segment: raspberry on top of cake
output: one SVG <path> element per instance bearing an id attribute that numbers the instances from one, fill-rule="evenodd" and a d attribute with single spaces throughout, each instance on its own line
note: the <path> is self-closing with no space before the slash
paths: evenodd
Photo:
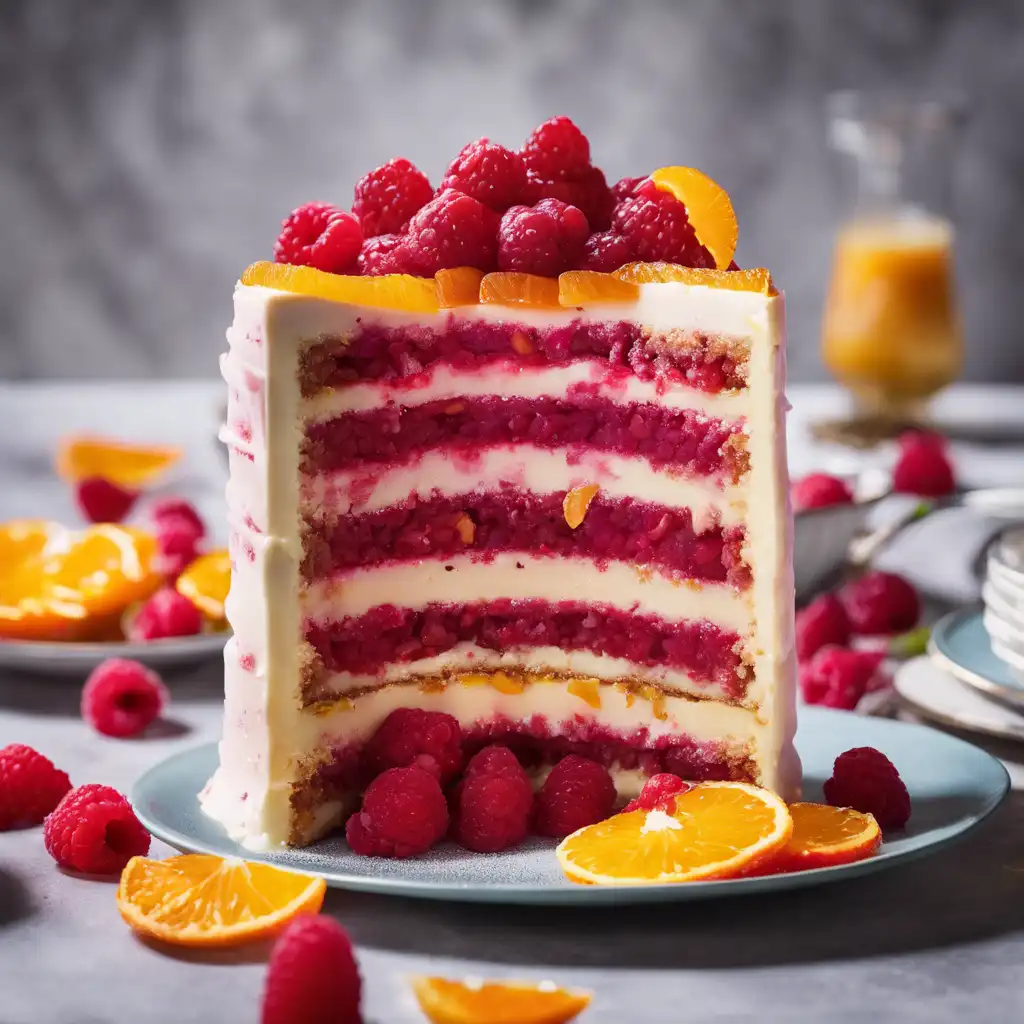
<path id="1" fill-rule="evenodd" d="M 454 742 L 465 758 L 493 743 L 508 745 L 534 780 L 567 754 L 581 755 L 609 768 L 621 801 L 636 796 L 645 778 L 666 771 L 688 780 L 736 779 L 795 795 L 792 568 L 784 437 L 784 301 L 765 270 L 740 270 L 733 260 L 738 230 L 728 194 L 698 170 L 673 166 L 609 186 L 580 129 L 558 116 L 539 126 L 517 151 L 481 138 L 458 153 L 436 187 L 409 160 L 397 158 L 359 179 L 350 211 L 321 201 L 300 207 L 284 221 L 272 262 L 251 265 L 238 284 L 222 369 L 228 388 L 229 507 L 233 579 L 225 610 L 234 632 L 226 648 L 226 703 L 219 769 L 202 795 L 205 810 L 247 843 L 306 843 L 338 826 L 376 775 L 373 736 L 392 711 L 411 708 L 443 712 L 457 725 Z"/>

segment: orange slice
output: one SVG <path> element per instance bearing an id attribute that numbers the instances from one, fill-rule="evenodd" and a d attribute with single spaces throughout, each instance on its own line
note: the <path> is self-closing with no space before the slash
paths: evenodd
<path id="1" fill-rule="evenodd" d="M 252 263 L 242 274 L 241 283 L 245 285 L 256 285 L 343 303 L 410 312 L 435 312 L 439 309 L 437 288 L 433 279 L 398 274 L 369 277 L 332 274 L 308 267 L 265 262 Z"/>
<path id="2" fill-rule="evenodd" d="M 794 825 L 785 803 L 769 791 L 745 783 L 729 782 L 702 783 L 676 796 L 674 812 L 637 810 L 619 815 L 579 830 L 563 840 L 555 852 L 565 873 L 572 881 L 609 885 L 638 885 L 732 878 L 753 872 L 758 866 L 772 858 L 788 841 Z"/>
<path id="3" fill-rule="evenodd" d="M 459 268 L 439 270 L 435 275 L 438 301 L 441 308 L 453 308 L 466 305 L 474 305 L 479 302 L 480 286 L 483 275 L 483 271 L 470 267 L 459 267 Z"/>
<path id="4" fill-rule="evenodd" d="M 125 607 L 149 597 L 160 585 L 163 577 L 152 567 L 157 545 L 152 535 L 127 527 L 103 523 L 76 533 L 52 522 L 25 520 L 0 525 L 0 638 L 31 640 L 85 640 L 110 634 Z"/>
<path id="5" fill-rule="evenodd" d="M 231 565 L 230 556 L 227 550 L 217 550 L 201 556 L 191 563 L 179 577 L 176 582 L 176 589 L 193 603 L 210 622 L 222 622 L 225 617 L 224 605 L 230 585 L 231 575 Z"/>
<path id="6" fill-rule="evenodd" d="M 480 302 L 510 305 L 522 305 L 548 307 L 559 307 L 559 285 L 557 279 L 524 273 L 500 272 L 484 275 L 480 287 Z"/>
<path id="7" fill-rule="evenodd" d="M 423 1013 L 434 1024 L 565 1024 L 573 1019 L 589 1005 L 592 996 L 587 992 L 560 988 L 549 982 L 533 983 L 519 982 L 457 981 L 436 977 L 417 976 L 412 979 L 413 989 Z"/>
<path id="8" fill-rule="evenodd" d="M 600 488 L 598 484 L 588 484 L 583 486 L 569 490 L 563 500 L 563 515 L 566 523 L 574 530 L 578 528 L 583 523 L 590 505 Z"/>
<path id="9" fill-rule="evenodd" d="M 57 471 L 64 479 L 74 482 L 93 477 L 103 478 L 127 489 L 136 490 L 154 481 L 181 458 L 180 448 L 134 445 L 118 441 L 83 435 L 74 435 L 63 440 L 58 447 L 57 460 Z"/>
<path id="10" fill-rule="evenodd" d="M 685 267 L 663 262 L 627 264 L 611 275 L 632 284 L 661 283 L 675 282 L 722 289 L 755 292 L 767 295 L 776 294 L 770 274 L 766 269 L 755 269 L 739 271 L 727 271 Z"/>
<path id="11" fill-rule="evenodd" d="M 651 179 L 657 187 L 672 194 L 687 207 L 687 214 L 700 242 L 710 251 L 719 270 L 726 270 L 733 259 L 738 239 L 738 222 L 728 193 L 709 177 L 695 168 L 671 166 L 658 169 L 651 174 Z"/>
<path id="12" fill-rule="evenodd" d="M 793 822 L 793 832 L 788 842 L 767 867 L 766 873 L 780 873 L 850 863 L 870 857 L 876 852 L 882 840 L 882 832 L 873 815 L 851 809 L 811 803 L 796 803 L 789 807 Z"/>
<path id="13" fill-rule="evenodd" d="M 639 298 L 639 287 L 635 284 L 623 280 L 609 273 L 580 270 L 563 272 L 558 279 L 560 304 L 564 306 L 580 306 L 592 303 L 611 302 L 633 302 Z"/>
<path id="14" fill-rule="evenodd" d="M 139 934 L 173 944 L 188 946 L 229 946 L 266 938 L 299 913 L 317 913 L 322 906 L 326 885 L 324 880 L 290 872 L 265 864 L 208 855 L 187 854 L 160 860 L 134 856 L 123 869 L 117 894 L 117 907 L 123 919 Z"/>

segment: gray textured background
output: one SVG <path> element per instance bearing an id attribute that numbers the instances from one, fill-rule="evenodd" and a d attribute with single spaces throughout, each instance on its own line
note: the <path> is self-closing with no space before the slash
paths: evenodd
<path id="1" fill-rule="evenodd" d="M 312 197 L 350 202 L 352 182 L 366 170 L 399 153 L 419 163 L 435 179 L 463 142 L 483 134 L 514 145 L 543 117 L 568 112 L 588 131 L 596 159 L 612 179 L 674 162 L 701 166 L 732 191 L 741 222 L 740 263 L 770 265 L 790 299 L 792 375 L 819 377 L 818 322 L 841 192 L 826 144 L 821 99 L 832 88 L 886 84 L 963 89 L 974 108 L 954 169 L 961 293 L 968 336 L 968 376 L 978 379 L 1024 379 L 1024 348 L 1016 326 L 1024 314 L 1024 2 L 1020 0 L 599 0 L 355 0 L 1 0 L 0 19 L 0 222 L 5 251 L 0 266 L 0 376 L 212 375 L 230 313 L 231 285 L 246 262 L 269 255 L 280 217 Z"/>

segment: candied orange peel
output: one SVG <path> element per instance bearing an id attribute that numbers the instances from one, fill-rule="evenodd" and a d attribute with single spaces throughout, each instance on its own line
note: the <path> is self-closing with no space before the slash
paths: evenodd
<path id="1" fill-rule="evenodd" d="M 177 590 L 194 604 L 208 621 L 221 624 L 225 618 L 225 603 L 231 582 L 231 562 L 228 550 L 218 550 L 202 555 L 190 564 L 178 578 L 175 585 Z"/>
<path id="2" fill-rule="evenodd" d="M 471 267 L 461 267 L 450 269 L 442 269 L 435 274 L 435 280 L 439 305 L 445 309 L 477 304 L 479 300 L 481 282 L 484 275 L 482 271 Z"/>
<path id="3" fill-rule="evenodd" d="M 622 279 L 613 274 L 593 271 L 576 270 L 562 273 L 558 278 L 560 303 L 564 306 L 581 306 L 593 303 L 635 302 L 639 297 L 640 292 L 637 284 Z"/>
<path id="4" fill-rule="evenodd" d="M 769 271 L 762 269 L 730 271 L 686 267 L 664 262 L 628 263 L 612 275 L 629 283 L 639 284 L 676 282 L 691 285 L 731 290 L 755 292 L 767 295 L 776 294 Z"/>
<path id="5" fill-rule="evenodd" d="M 563 513 L 565 521 L 574 531 L 583 523 L 590 505 L 600 488 L 598 484 L 588 484 L 583 486 L 571 489 L 566 494 L 563 500 Z"/>
<path id="6" fill-rule="evenodd" d="M 669 192 L 686 206 L 688 218 L 699 240 L 712 255 L 718 269 L 725 270 L 733 260 L 738 239 L 738 222 L 728 193 L 708 176 L 695 168 L 670 166 L 655 170 L 649 177 L 658 188 Z"/>
<path id="7" fill-rule="evenodd" d="M 413 990 L 422 1011 L 433 1024 L 566 1024 L 578 1016 L 590 1003 L 592 997 L 588 992 L 561 988 L 550 982 L 505 982 L 468 979 L 460 981 L 437 977 L 417 976 L 411 979 Z"/>
<path id="8" fill-rule="evenodd" d="M 181 449 L 173 446 L 155 446 L 139 445 L 88 435 L 72 435 L 59 442 L 56 461 L 57 473 L 67 481 L 75 482 L 94 477 L 102 478 L 127 489 L 136 490 L 155 481 L 181 458 Z"/>
<path id="9" fill-rule="evenodd" d="M 556 308 L 560 305 L 558 280 L 531 274 L 512 272 L 498 272 L 485 275 L 480 284 L 480 302 L 509 305 L 520 305 Z"/>

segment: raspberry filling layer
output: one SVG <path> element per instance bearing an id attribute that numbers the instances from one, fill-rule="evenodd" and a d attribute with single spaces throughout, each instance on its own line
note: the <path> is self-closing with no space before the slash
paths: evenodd
<path id="1" fill-rule="evenodd" d="M 390 604 L 377 606 L 361 616 L 332 621 L 306 621 L 305 636 L 329 672 L 376 673 L 388 665 L 433 657 L 464 643 L 499 652 L 550 646 L 625 659 L 642 666 L 669 666 L 685 672 L 695 681 L 721 685 L 729 697 L 742 697 L 747 683 L 741 676 L 740 636 L 705 620 L 669 622 L 657 616 L 624 611 L 605 605 L 569 601 L 500 600 L 462 604 L 430 604 L 419 611 Z"/>
<path id="2" fill-rule="evenodd" d="M 422 326 L 389 327 L 363 322 L 346 342 L 334 338 L 310 347 L 303 355 L 300 382 L 306 398 L 325 388 L 358 382 L 414 376 L 433 364 L 444 363 L 461 369 L 476 368 L 513 353 L 523 366 L 563 365 L 578 359 L 600 359 L 644 380 L 659 380 L 712 393 L 746 387 L 746 356 L 734 354 L 737 347 L 699 332 L 688 336 L 683 344 L 647 337 L 637 324 L 628 322 L 594 323 L 575 321 L 569 325 L 538 327 L 512 323 L 469 320 L 451 316 L 441 331 Z"/>
<path id="3" fill-rule="evenodd" d="M 746 587 L 751 573 L 742 560 L 743 528 L 714 526 L 698 534 L 690 511 L 636 500 L 604 498 L 600 493 L 591 501 L 582 524 L 574 530 L 567 524 L 563 510 L 564 492 L 542 495 L 510 488 L 495 492 L 476 492 L 451 496 L 436 493 L 426 500 L 414 497 L 403 504 L 366 514 L 345 516 L 325 528 L 309 529 L 304 537 L 305 555 L 302 570 L 306 580 L 321 579 L 339 571 L 384 563 L 478 552 L 484 558 L 497 552 L 516 551 L 566 557 L 589 557 L 598 562 L 623 561 L 659 568 L 685 578 Z"/>
<path id="4" fill-rule="evenodd" d="M 600 398 L 580 398 L 572 402 L 561 399 L 485 397 L 438 401 L 410 407 L 392 406 L 344 415 L 328 421 L 307 425 L 304 446 L 304 470 L 308 473 L 338 470 L 366 463 L 404 463 L 426 450 L 478 451 L 480 447 L 528 442 L 542 448 L 582 448 L 642 458 L 656 469 L 673 469 L 695 476 L 736 480 L 747 470 L 742 424 L 705 416 L 692 410 L 674 410 L 639 404 L 622 405 Z"/>

